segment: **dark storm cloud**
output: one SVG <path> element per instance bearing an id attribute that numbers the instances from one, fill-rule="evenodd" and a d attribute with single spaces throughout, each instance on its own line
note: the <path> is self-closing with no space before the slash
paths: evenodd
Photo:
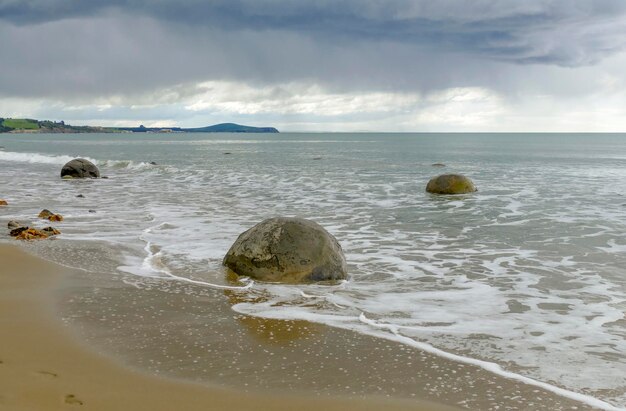
<path id="1" fill-rule="evenodd" d="M 148 16 L 167 24 L 182 24 L 192 31 L 194 27 L 210 27 L 228 31 L 245 30 L 259 31 L 270 30 L 285 31 L 327 40 L 344 42 L 383 41 L 409 44 L 423 48 L 458 52 L 518 63 L 539 63 L 572 66 L 592 63 L 606 55 L 624 47 L 626 35 L 623 18 L 626 13 L 626 3 L 622 0 L 531 0 L 516 2 L 509 1 L 461 0 L 334 0 L 312 1 L 290 0 L 215 0 L 211 1 L 191 0 L 124 0 L 102 1 L 74 0 L 0 0 L 0 19 L 18 24 L 30 24 L 69 18 L 94 17 L 114 11 L 131 16 Z"/>
<path id="2" fill-rule="evenodd" d="M 566 73 L 553 74 L 560 67 L 578 67 L 576 73 L 622 50 L 626 40 L 626 0 L 582 0 L 511 1 L 463 0 L 337 0 L 315 1 L 289 0 L 126 0 L 102 1 L 74 0 L 0 0 L 0 93 L 0 97 L 51 98 L 70 103 L 85 101 L 96 104 L 99 99 L 129 105 L 151 99 L 155 90 L 171 89 L 165 102 L 161 101 L 164 92 L 154 97 L 154 104 L 170 104 L 200 92 L 194 84 L 210 80 L 240 81 L 258 87 L 296 82 L 309 82 L 339 93 L 365 91 L 424 92 L 454 87 L 484 87 L 512 96 L 521 88 L 544 93 L 543 87 L 559 88 L 570 94 L 591 92 L 596 85 Z"/>

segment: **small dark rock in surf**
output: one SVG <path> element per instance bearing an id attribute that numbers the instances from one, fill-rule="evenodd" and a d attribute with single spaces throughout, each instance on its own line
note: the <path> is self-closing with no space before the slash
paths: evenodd
<path id="1" fill-rule="evenodd" d="M 19 227 L 11 230 L 9 234 L 9 235 L 13 237 L 17 237 L 20 233 L 29 229 L 29 227 L 25 226 L 21 227 Z"/>
<path id="2" fill-rule="evenodd" d="M 55 214 L 50 211 L 51 210 L 45 209 L 39 213 L 38 218 L 47 219 L 51 216 Z"/>
<path id="3" fill-rule="evenodd" d="M 55 228 L 50 226 L 48 227 L 46 227 L 41 230 L 43 232 L 49 236 L 51 236 L 61 234 L 61 232 Z"/>
<path id="4" fill-rule="evenodd" d="M 8 229 L 12 230 L 18 228 L 22 226 L 23 225 L 19 222 L 14 220 L 12 220 L 8 222 Z"/>

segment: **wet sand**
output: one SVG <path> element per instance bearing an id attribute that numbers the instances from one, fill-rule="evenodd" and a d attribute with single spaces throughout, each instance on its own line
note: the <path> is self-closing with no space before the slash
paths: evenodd
<path id="1" fill-rule="evenodd" d="M 314 398 L 302 395 L 243 394 L 238 391 L 148 375 L 122 366 L 115 361 L 94 352 L 77 340 L 60 320 L 56 312 L 55 290 L 69 270 L 28 255 L 17 247 L 2 245 L 0 249 L 0 380 L 0 409 L 13 411 L 30 410 L 173 410 L 321 410 L 451 410 L 446 407 L 419 401 L 393 401 L 382 398 L 351 399 L 343 398 Z"/>
<path id="2" fill-rule="evenodd" d="M 447 360 L 401 344 L 349 331 L 301 321 L 270 320 L 245 316 L 232 311 L 231 305 L 247 300 L 246 294 L 200 289 L 188 285 L 144 279 L 144 284 L 124 282 L 123 278 L 67 269 L 32 256 L 14 246 L 0 246 L 0 410 L 130 409 L 137 410 L 169 410 L 174 407 L 187 410 L 319 410 L 446 410 L 456 406 L 474 410 L 587 410 L 591 407 L 532 386 L 503 378 L 476 367 Z M 82 255 L 89 255 L 89 248 L 76 249 Z M 62 241 L 54 241 L 48 245 L 62 247 Z"/>

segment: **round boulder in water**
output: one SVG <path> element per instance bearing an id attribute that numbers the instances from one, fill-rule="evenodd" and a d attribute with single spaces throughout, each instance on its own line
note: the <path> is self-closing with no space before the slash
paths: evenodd
<path id="1" fill-rule="evenodd" d="M 223 264 L 239 275 L 248 276 L 257 280 L 273 282 L 294 283 L 341 280 L 347 277 L 346 261 L 341 247 L 335 238 L 317 223 L 302 218 L 286 218 L 281 217 L 267 219 L 241 234 L 232 246 L 223 260 Z"/>
<path id="2" fill-rule="evenodd" d="M 96 178 L 100 177 L 100 173 L 98 169 L 94 164 L 87 160 L 82 158 L 78 158 L 70 161 L 64 165 L 61 171 L 61 177 L 63 178 L 67 177 L 76 178 Z"/>
<path id="3" fill-rule="evenodd" d="M 462 175 L 456 174 L 445 174 L 432 178 L 428 183 L 426 189 L 427 192 L 435 194 L 463 194 L 477 191 L 477 189 L 473 182 L 468 178 Z"/>

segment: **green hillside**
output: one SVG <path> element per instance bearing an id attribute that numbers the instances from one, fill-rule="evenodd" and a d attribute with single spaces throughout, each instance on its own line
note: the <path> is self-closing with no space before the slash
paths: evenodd
<path id="1" fill-rule="evenodd" d="M 21 130 L 36 130 L 40 128 L 37 120 L 25 119 L 6 119 L 0 124 L 4 127 L 12 129 Z"/>

